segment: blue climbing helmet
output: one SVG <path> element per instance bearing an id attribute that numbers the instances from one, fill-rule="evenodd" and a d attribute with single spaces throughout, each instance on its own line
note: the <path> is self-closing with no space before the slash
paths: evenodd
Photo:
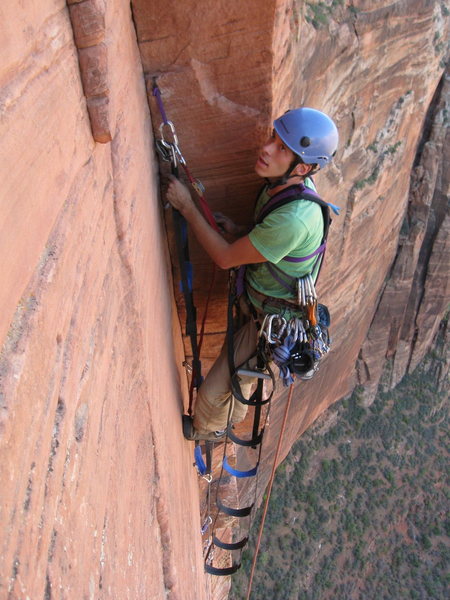
<path id="1" fill-rule="evenodd" d="M 275 130 L 283 142 L 306 164 L 316 164 L 321 168 L 330 163 L 336 151 L 338 144 L 338 130 L 333 120 L 324 113 L 315 109 L 304 107 L 287 111 L 284 115 L 274 121 L 273 125 Z"/>

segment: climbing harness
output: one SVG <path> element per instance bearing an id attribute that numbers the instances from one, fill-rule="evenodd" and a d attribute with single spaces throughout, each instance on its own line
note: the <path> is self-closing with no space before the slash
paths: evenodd
<path id="1" fill-rule="evenodd" d="M 272 197 L 262 208 L 256 218 L 256 224 L 260 223 L 275 210 L 295 200 L 307 200 L 318 204 L 322 211 L 324 229 L 321 243 L 315 251 L 304 257 L 285 256 L 282 260 L 297 263 L 316 258 L 309 274 L 299 278 L 290 276 L 275 264 L 268 262 L 267 267 L 271 275 L 292 297 L 291 301 L 282 300 L 266 297 L 247 283 L 251 294 L 266 308 L 271 307 L 273 314 L 267 314 L 260 329 L 260 335 L 266 339 L 266 353 L 280 369 L 280 375 L 285 386 L 292 384 L 294 375 L 303 380 L 311 379 L 317 371 L 321 360 L 330 349 L 330 338 L 328 329 L 330 325 L 330 315 L 326 306 L 318 303 L 318 298 L 315 286 L 323 263 L 331 220 L 329 212 L 330 208 L 339 215 L 339 208 L 323 201 L 317 193 L 302 184 L 290 186 Z M 283 316 L 287 311 L 294 315 L 288 320 Z M 241 279 L 246 275 L 241 273 Z"/>

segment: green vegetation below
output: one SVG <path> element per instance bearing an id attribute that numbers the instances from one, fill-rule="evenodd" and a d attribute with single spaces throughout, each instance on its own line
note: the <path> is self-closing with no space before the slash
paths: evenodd
<path id="1" fill-rule="evenodd" d="M 369 408 L 362 407 L 358 393 L 332 406 L 300 439 L 277 472 L 271 498 L 252 588 L 251 600 L 349 600 L 446 599 L 450 597 L 450 551 L 448 389 L 438 392 L 430 371 L 428 364 L 419 368 L 390 393 L 381 393 Z M 254 522 L 248 549 L 243 552 L 241 570 L 233 577 L 229 600 L 245 599 L 253 553 L 261 516 L 261 509 Z"/>

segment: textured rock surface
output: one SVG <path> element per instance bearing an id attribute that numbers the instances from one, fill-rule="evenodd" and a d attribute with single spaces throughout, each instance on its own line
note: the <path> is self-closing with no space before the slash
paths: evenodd
<path id="1" fill-rule="evenodd" d="M 106 143 L 111 141 L 109 112 L 108 61 L 108 47 L 105 43 L 106 27 L 106 6 L 104 0 L 67 0 L 75 44 L 77 44 L 81 78 L 91 125 L 92 133 L 94 140 L 100 143 Z"/>
<path id="2" fill-rule="evenodd" d="M 450 105 L 450 80 L 448 76 L 444 76 L 437 90 L 426 120 L 423 138 L 419 146 L 411 178 L 408 206 L 400 234 L 398 251 L 388 279 L 383 290 L 357 365 L 360 381 L 365 387 L 364 393 L 366 402 L 370 403 L 373 399 L 385 366 L 382 357 L 386 357 L 388 362 L 383 385 L 389 388 L 394 387 L 409 370 L 413 370 L 421 360 L 434 339 L 449 298 L 450 253 L 449 236 L 450 216 L 447 210 L 450 186 L 449 179 L 449 146 L 450 124 L 448 117 Z"/>
<path id="3" fill-rule="evenodd" d="M 0 82 L 2 188 L 0 194 L 0 239 L 2 262 L 0 392 L 0 598 L 5 599 L 169 598 L 181 600 L 205 598 L 199 528 L 197 481 L 191 468 L 191 447 L 181 439 L 179 424 L 181 389 L 176 364 L 181 364 L 181 343 L 174 347 L 171 332 L 180 341 L 177 317 L 173 318 L 167 252 L 158 199 L 149 114 L 141 65 L 128 2 L 109 2 L 105 17 L 109 72 L 111 144 L 96 144 L 92 137 L 68 9 L 63 1 L 48 0 L 0 7 L 3 37 Z"/>
<path id="4" fill-rule="evenodd" d="M 157 76 L 169 116 L 175 121 L 183 150 L 195 175 L 204 181 L 212 207 L 244 222 L 250 216 L 253 196 L 259 184 L 252 171 L 258 147 L 274 116 L 290 106 L 305 104 L 325 109 L 337 120 L 342 141 L 335 165 L 316 178 L 322 194 L 343 207 L 342 216 L 334 219 L 319 293 L 332 310 L 334 348 L 315 381 L 297 386 L 282 450 L 286 455 L 291 444 L 324 409 L 360 382 L 366 384 L 368 400 L 379 380 L 386 355 L 392 367 L 386 384 L 391 385 L 420 360 L 435 331 L 448 294 L 448 123 L 444 121 L 449 85 L 442 80 L 449 29 L 448 7 L 438 0 L 417 0 L 302 3 L 295 0 L 190 2 L 133 0 L 132 7 L 124 0 L 70 0 L 33 0 L 26 5 L 0 7 L 3 37 L 0 82 L 2 189 L 0 193 L 1 308 L 0 503 L 0 596 L 7 598 L 166 598 L 173 600 L 225 599 L 228 581 L 203 577 L 197 480 L 192 465 L 192 447 L 181 439 L 179 416 L 186 393 L 182 339 L 172 294 L 169 262 L 158 199 L 148 100 L 156 133 L 160 122 L 150 90 L 153 76 Z M 203 356 L 206 369 L 219 349 L 225 328 L 226 274 L 220 272 L 213 292 Z M 271 412 L 259 482 L 261 491 L 270 469 L 287 393 L 281 389 Z M 201 315 L 212 267 L 200 248 L 192 242 L 196 299 Z M 246 482 L 239 483 L 238 504 L 246 506 L 255 493 Z M 253 458 L 238 451 L 237 465 L 250 465 Z M 231 481 L 225 494 L 236 494 Z M 177 284 L 174 295 L 182 312 Z"/>

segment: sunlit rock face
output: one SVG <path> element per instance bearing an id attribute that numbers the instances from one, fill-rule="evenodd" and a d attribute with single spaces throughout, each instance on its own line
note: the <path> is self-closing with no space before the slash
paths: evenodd
<path id="1" fill-rule="evenodd" d="M 168 598 L 172 600 L 222 599 L 227 596 L 228 580 L 203 577 L 198 490 L 191 445 L 181 437 L 179 416 L 188 399 L 183 361 L 190 350 L 179 329 L 184 319 L 176 269 L 173 283 L 163 218 L 169 215 L 158 195 L 157 161 L 152 146 L 162 120 L 151 92 L 155 76 L 169 117 L 175 123 L 182 150 L 194 175 L 203 180 L 211 206 L 242 222 L 250 221 L 254 196 L 261 183 L 252 170 L 259 148 L 275 117 L 288 108 L 303 105 L 323 109 L 337 121 L 341 142 L 334 164 L 315 178 L 323 198 L 341 206 L 341 216 L 334 216 L 318 292 L 332 314 L 333 349 L 313 382 L 297 383 L 280 458 L 311 422 L 332 403 L 362 383 L 369 404 L 384 370 L 383 385 L 391 386 L 419 362 L 433 338 L 448 300 L 448 82 L 444 76 L 450 13 L 443 1 L 370 1 L 310 3 L 283 1 L 174 2 L 126 0 L 35 0 L 20 6 L 0 8 L 3 38 L 0 78 L 2 185 L 0 196 L 0 246 L 2 259 L 0 388 L 1 508 L 0 596 L 10 598 Z M 225 327 L 227 273 L 216 274 L 202 353 L 205 373 L 221 346 Z M 259 476 L 261 493 L 271 467 L 287 393 L 280 387 L 273 403 Z M 212 274 L 210 261 L 192 239 L 195 299 L 201 316 Z M 254 495 L 251 484 L 228 485 L 226 493 L 244 507 Z M 253 458 L 238 451 L 236 460 L 248 465 Z"/>
<path id="2" fill-rule="evenodd" d="M 37 0 L 24 3 L 4 3 L 1 8 L 2 54 L 0 61 L 0 143 L 2 182 L 0 194 L 0 242 L 2 269 L 0 336 L 2 347 L 0 361 L 0 597 L 7 599 L 206 598 L 199 530 L 199 499 L 190 446 L 183 440 L 179 426 L 182 387 L 177 365 L 182 363 L 182 344 L 176 315 L 172 310 L 172 288 L 158 194 L 151 125 L 141 65 L 129 2 L 78 2 L 78 17 L 72 21 L 66 3 L 60 0 Z M 108 111 L 90 111 L 98 92 Z M 84 43 L 95 44 L 87 62 L 79 56 Z M 98 56 L 92 51 L 98 41 L 105 45 Z M 85 38 L 74 28 L 84 26 Z M 87 33 L 99 31 L 100 39 Z"/>

